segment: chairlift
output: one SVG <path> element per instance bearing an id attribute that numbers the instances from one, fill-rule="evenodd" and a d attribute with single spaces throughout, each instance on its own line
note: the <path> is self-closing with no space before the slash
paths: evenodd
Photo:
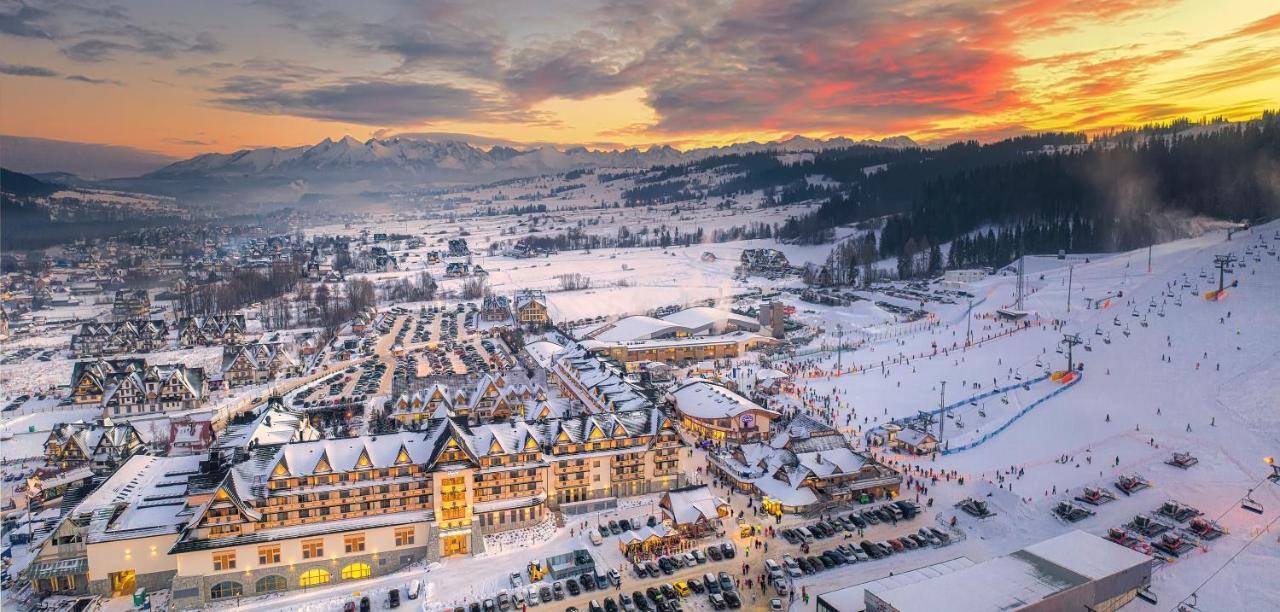
<path id="1" fill-rule="evenodd" d="M 1035 365 L 1038 369 L 1039 368 L 1043 367 L 1043 364 L 1041 360 L 1037 358 L 1036 362 L 1035 360 Z"/>
<path id="2" fill-rule="evenodd" d="M 954 424 L 956 428 L 962 429 L 964 428 L 964 424 L 962 420 L 956 420 Z"/>
<path id="3" fill-rule="evenodd" d="M 1122 333 L 1127 337 L 1129 337 L 1131 333 L 1129 327 L 1126 325 L 1124 328 Z"/>
<path id="4" fill-rule="evenodd" d="M 1063 354 L 1064 350 L 1060 344 L 1056 348 L 1056 352 L 1059 354 Z"/>
<path id="5" fill-rule="evenodd" d="M 1241 502 L 1241 508 L 1247 511 L 1257 514 L 1263 514 L 1264 508 L 1262 504 L 1251 497 L 1252 489 L 1249 490 L 1249 491 Z"/>
<path id="6" fill-rule="evenodd" d="M 1113 326 L 1120 326 L 1121 324 L 1118 318 L 1118 314 L 1113 319 Z"/>
<path id="7" fill-rule="evenodd" d="M 1148 318 L 1145 315 L 1142 320 L 1140 322 L 1141 326 L 1145 328 L 1149 326 Z M 1163 317 L 1163 314 L 1159 315 Z"/>
<path id="8" fill-rule="evenodd" d="M 983 418 L 987 416 L 985 412 L 985 410 L 980 408 L 978 411 L 978 415 Z"/>
<path id="9" fill-rule="evenodd" d="M 1021 371 L 1016 371 L 1014 375 L 1014 379 L 1018 381 L 1024 380 L 1023 379 L 1023 378 L 1020 372 Z"/>
<path id="10" fill-rule="evenodd" d="M 1109 345 L 1110 343 L 1111 345 L 1111 338 L 1109 332 L 1104 338 L 1104 343 Z"/>
<path id="11" fill-rule="evenodd" d="M 1095 326 L 1095 335 L 1101 336 L 1103 333 L 1099 326 Z"/>

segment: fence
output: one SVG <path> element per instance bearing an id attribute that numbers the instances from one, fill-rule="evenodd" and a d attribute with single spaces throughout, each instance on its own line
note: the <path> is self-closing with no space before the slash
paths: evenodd
<path id="1" fill-rule="evenodd" d="M 1000 433 L 1030 411 L 1046 401 L 1062 393 L 1080 381 L 1084 375 L 1080 372 L 1076 372 L 1072 380 L 1045 396 L 1031 403 L 993 431 L 970 443 L 959 447 L 949 448 L 943 451 L 944 455 L 951 454 L 976 447 Z"/>

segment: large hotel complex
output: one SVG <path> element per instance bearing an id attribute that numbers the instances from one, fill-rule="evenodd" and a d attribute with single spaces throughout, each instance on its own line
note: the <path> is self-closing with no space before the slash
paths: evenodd
<path id="1" fill-rule="evenodd" d="M 172 588 L 176 606 L 199 606 L 227 598 L 300 588 L 385 574 L 417 561 L 483 552 L 485 534 L 530 526 L 546 519 L 550 509 L 568 510 L 576 502 L 668 490 L 682 484 L 680 461 L 684 443 L 670 419 L 654 407 L 606 414 L 477 425 L 460 418 L 430 419 L 420 431 L 336 439 L 246 445 L 214 452 L 210 458 L 135 456 L 57 527 L 32 567 L 32 577 L 43 592 L 130 594 L 137 587 Z M 242 428 L 262 430 L 269 442 L 281 429 L 259 421 Z M 257 440 L 257 432 L 239 431 L 230 436 Z"/>

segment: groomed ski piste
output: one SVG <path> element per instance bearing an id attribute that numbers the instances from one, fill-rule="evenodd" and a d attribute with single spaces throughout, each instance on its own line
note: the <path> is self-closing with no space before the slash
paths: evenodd
<path id="1" fill-rule="evenodd" d="M 1227 236 L 1225 229 L 1165 244 L 1148 249 L 1116 254 L 1026 258 L 1027 309 L 1042 325 L 938 358 L 837 376 L 798 379 L 802 397 L 836 398 L 834 421 L 863 433 L 892 419 L 905 420 L 938 406 L 941 381 L 966 427 L 951 447 L 978 428 L 976 412 L 980 407 L 994 420 L 997 407 L 1018 410 L 1041 395 L 1037 384 L 1010 391 L 1007 406 L 995 395 L 973 406 L 953 393 L 973 394 L 973 382 L 1008 384 L 1012 371 L 1029 377 L 1065 367 L 1065 357 L 1056 352 L 1064 333 L 1077 333 L 1090 347 L 1076 346 L 1073 355 L 1086 374 L 1074 387 L 1028 412 L 980 445 L 934 458 L 883 453 L 884 459 L 926 470 L 953 471 L 967 482 L 923 479 L 942 523 L 955 514 L 957 525 L 972 536 L 954 547 L 846 572 L 803 579 L 810 593 L 820 593 L 960 556 L 979 561 L 1079 528 L 1100 536 L 1171 499 L 1196 507 L 1228 532 L 1177 557 L 1153 551 L 1166 560 L 1153 575 L 1153 590 L 1161 603 L 1151 609 L 1171 609 L 1194 592 L 1200 610 L 1274 609 L 1280 606 L 1280 583 L 1273 578 L 1280 563 L 1280 484 L 1268 483 L 1266 458 L 1280 456 L 1280 264 L 1280 221 Z M 878 361 L 894 354 L 918 355 L 965 338 L 965 318 L 963 304 L 937 317 L 949 323 L 926 332 L 843 354 L 844 365 Z M 970 294 L 991 296 L 973 314 L 983 318 L 1014 302 L 1015 277 L 996 275 L 969 287 Z M 1100 506 L 1084 506 L 1095 514 L 1070 525 L 1054 516 L 1054 507 L 1081 494 L 1085 486 L 1109 490 L 1118 499 Z M 1218 289 L 1214 255 L 1234 254 L 1239 264 L 1226 276 L 1227 290 L 1219 299 L 1205 299 L 1205 292 Z M 951 507 L 968 496 L 986 501 L 996 517 L 979 521 Z M 1142 474 L 1152 485 L 1127 497 L 1113 486 L 1121 474 Z M 1199 461 L 1185 470 L 1167 463 L 1175 452 L 1188 452 Z M 1240 502 L 1250 489 L 1263 514 L 1245 511 Z M 989 318 L 974 319 L 972 328 L 988 335 Z M 805 365 L 833 371 L 834 357 Z M 1150 605 L 1138 600 L 1124 609 L 1146 609 Z M 1067 311 L 1068 275 L 1072 281 L 1071 310 Z M 1180 523 L 1176 533 L 1189 537 L 1188 523 Z M 948 418 L 948 438 L 955 429 Z"/>

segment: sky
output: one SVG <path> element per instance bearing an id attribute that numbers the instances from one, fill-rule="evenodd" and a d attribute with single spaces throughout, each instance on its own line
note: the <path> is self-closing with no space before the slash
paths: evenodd
<path id="1" fill-rule="evenodd" d="M 266 146 L 296 146 L 349 135 L 362 140 L 400 134 L 453 135 L 485 143 L 580 145 L 599 148 L 669 144 L 683 149 L 792 136 L 870 138 L 905 135 L 923 143 L 996 139 L 1016 134 L 1054 130 L 1098 131 L 1182 117 L 1243 119 L 1280 105 L 1280 3 L 1270 0 L 690 0 L 325 2 L 321 0 L 137 1 L 119 3 L 0 0 L 0 133 L 11 143 L 82 143 L 118 154 L 129 150 L 153 160 Z"/>

